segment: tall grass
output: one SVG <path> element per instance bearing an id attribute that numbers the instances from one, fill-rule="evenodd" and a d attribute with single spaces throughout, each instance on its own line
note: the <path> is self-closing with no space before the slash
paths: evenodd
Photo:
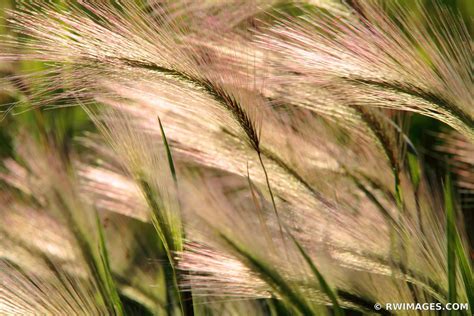
<path id="1" fill-rule="evenodd" d="M 0 60 L 11 69 L 0 79 L 5 100 L 4 120 L 16 121 L 0 135 L 12 141 L 2 158 L 0 173 L 0 314 L 157 315 L 308 315 L 397 314 L 385 307 L 385 303 L 467 303 L 473 308 L 472 266 L 467 227 L 462 211 L 467 209 L 465 194 L 473 181 L 469 168 L 474 134 L 470 65 L 471 42 L 466 22 L 459 13 L 434 0 L 407 6 L 398 1 L 215 1 L 17 1 L 8 14 L 8 32 L 0 40 Z M 444 130 L 432 153 L 453 174 L 435 174 L 432 159 L 409 139 L 411 117 L 420 115 L 435 119 Z M 60 115 L 66 106 L 82 112 L 68 120 Z M 21 72 L 14 64 L 39 64 L 37 71 Z M 438 313 L 418 310 L 403 313 Z M 470 310 L 455 311 L 468 316 Z"/>

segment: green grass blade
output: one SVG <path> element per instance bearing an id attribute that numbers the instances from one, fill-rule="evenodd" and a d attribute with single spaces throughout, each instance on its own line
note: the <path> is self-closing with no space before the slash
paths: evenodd
<path id="1" fill-rule="evenodd" d="M 221 236 L 226 243 L 236 252 L 245 259 L 246 264 L 251 270 L 255 272 L 283 299 L 297 310 L 304 315 L 316 315 L 310 305 L 306 300 L 301 293 L 296 292 L 285 280 L 283 276 L 279 273 L 271 266 L 265 263 L 260 259 L 255 256 L 238 244 L 221 232 Z"/>
<path id="2" fill-rule="evenodd" d="M 268 174 L 265 166 L 263 162 L 261 153 L 259 152 L 258 151 L 258 156 L 260 164 L 264 173 L 265 178 L 267 187 L 270 195 L 272 204 L 276 218 L 277 221 L 279 226 L 280 233 L 282 240 L 283 244 L 285 241 L 283 231 L 282 222 L 279 215 L 276 204 L 272 188 L 271 188 Z"/>
<path id="3" fill-rule="evenodd" d="M 448 274 L 448 302 L 457 302 L 458 295 L 456 285 L 457 264 L 459 264 L 459 271 L 464 284 L 464 287 L 469 305 L 470 307 L 474 306 L 474 292 L 473 273 L 468 253 L 466 252 L 462 242 L 461 236 L 456 225 L 456 210 L 453 195 L 451 177 L 447 176 L 444 188 L 444 192 L 446 215 L 447 246 Z"/>
<path id="4" fill-rule="evenodd" d="M 158 195 L 149 183 L 149 182 L 144 179 L 144 177 L 139 177 L 138 182 L 143 193 L 147 203 L 151 210 L 152 222 L 166 252 L 166 254 L 171 263 L 172 259 L 171 251 L 181 250 L 176 248 L 174 238 L 172 232 L 169 228 L 165 216 L 163 215 L 164 209 L 156 198 Z"/>
<path id="5" fill-rule="evenodd" d="M 449 176 L 446 177 L 446 182 L 444 186 L 445 212 L 446 210 L 446 224 L 447 246 L 447 262 L 448 284 L 448 302 L 456 302 L 457 297 L 456 288 L 456 235 L 457 233 L 455 221 L 455 210 L 451 185 L 451 180 Z"/>
<path id="6" fill-rule="evenodd" d="M 265 215 L 261 205 L 258 200 L 257 195 L 254 188 L 254 185 L 251 180 L 249 172 L 248 165 L 247 166 L 247 177 L 249 189 L 251 194 L 253 203 L 255 207 L 256 212 L 260 227 L 261 231 L 262 231 L 266 241 L 271 249 L 273 250 L 271 251 L 276 251 L 276 248 L 272 238 L 269 232 L 265 219 Z"/>
<path id="7" fill-rule="evenodd" d="M 111 271 L 109 258 L 106 246 L 103 228 L 99 217 L 96 212 L 97 227 L 99 235 L 99 251 L 100 263 L 101 263 L 99 271 L 108 293 L 109 299 L 112 301 L 114 309 L 116 315 L 124 315 L 124 311 L 120 297 L 115 283 L 112 276 L 112 271 Z"/>
<path id="8" fill-rule="evenodd" d="M 352 179 L 355 184 L 366 196 L 377 208 L 381 213 L 389 225 L 390 223 L 391 227 L 393 227 L 398 229 L 399 227 L 399 223 L 393 217 L 390 213 L 380 202 L 372 192 L 355 176 L 349 173 L 346 174 Z"/>
<path id="9" fill-rule="evenodd" d="M 474 277 L 468 253 L 465 250 L 462 244 L 461 239 L 459 234 L 456 234 L 456 246 L 455 250 L 456 252 L 456 256 L 458 260 L 460 270 L 464 284 L 469 305 L 472 309 L 474 306 Z"/>
<path id="10" fill-rule="evenodd" d="M 170 171 L 172 175 L 176 187 L 177 189 L 177 177 L 176 170 L 170 147 L 167 138 L 160 118 L 158 116 L 158 121 L 160 126 L 160 130 L 162 135 L 162 140 L 166 150 Z M 184 308 L 183 314 L 187 315 L 194 315 L 194 307 L 192 293 L 190 292 L 185 292 L 180 295 L 180 300 L 182 297 L 182 305 Z M 180 240 L 179 245 L 177 250 L 182 250 L 182 242 Z M 174 236 L 177 238 L 184 239 L 184 231 L 181 236 Z"/>
<path id="11" fill-rule="evenodd" d="M 316 277 L 319 283 L 320 287 L 329 298 L 333 305 L 334 313 L 336 316 L 340 316 L 344 315 L 344 312 L 340 306 L 338 302 L 337 295 L 333 292 L 331 288 L 317 268 L 312 260 L 300 244 L 292 235 L 290 235 L 293 241 L 302 255 L 306 262 L 309 266 Z"/>
<path id="12" fill-rule="evenodd" d="M 420 183 L 421 179 L 421 172 L 417 157 L 413 154 L 409 153 L 407 154 L 408 158 L 408 165 L 411 178 L 413 183 L 415 187 L 418 187 Z"/>
<path id="13" fill-rule="evenodd" d="M 165 147 L 170 170 L 172 175 L 175 182 L 176 184 L 177 182 L 177 177 L 173 159 L 168 141 L 161 121 L 159 117 L 158 116 L 158 120 L 162 136 L 163 143 Z"/>
<path id="14" fill-rule="evenodd" d="M 180 305 L 181 310 L 184 315 L 185 311 L 185 304 L 179 290 L 178 279 L 179 279 L 174 258 L 173 257 L 173 252 L 182 251 L 181 240 L 176 240 L 177 238 L 181 239 L 181 236 L 175 236 L 167 223 L 166 219 L 163 214 L 164 210 L 157 199 L 158 195 L 147 181 L 143 177 L 139 177 L 138 181 L 143 192 L 148 205 L 150 207 L 152 215 L 152 223 L 165 251 L 166 256 L 170 267 L 168 277 L 173 286 L 176 297 Z M 187 308 L 188 313 L 192 315 L 192 310 Z"/>
<path id="15" fill-rule="evenodd" d="M 80 248 L 85 261 L 89 267 L 91 273 L 97 284 L 100 294 L 101 303 L 104 303 L 108 310 L 119 316 L 124 315 L 121 301 L 118 295 L 114 296 L 110 291 L 114 289 L 117 291 L 115 286 L 114 286 L 106 280 L 104 272 L 107 268 L 104 268 L 104 263 L 99 250 L 99 254 L 95 249 L 95 240 L 89 237 L 90 234 L 87 234 L 84 227 L 79 222 L 73 211 L 60 193 L 56 190 L 54 193 L 54 197 L 60 208 L 64 210 L 65 219 L 75 238 Z M 103 239 L 103 236 L 99 238 Z"/>

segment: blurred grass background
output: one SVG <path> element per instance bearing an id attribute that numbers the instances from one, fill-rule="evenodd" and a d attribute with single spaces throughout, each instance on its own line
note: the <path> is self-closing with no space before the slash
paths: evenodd
<path id="1" fill-rule="evenodd" d="M 40 87 L 26 77 L 14 80 L 6 79 L 12 75 L 18 75 L 41 71 L 46 69 L 46 65 L 37 62 L 23 61 L 13 61 L 9 62 L 0 62 L 0 109 L 1 113 L 0 128 L 0 159 L 15 155 L 13 138 L 20 132 L 26 132 L 39 139 L 43 133 L 56 142 L 59 148 L 64 148 L 65 153 L 69 152 L 70 147 L 74 146 L 73 138 L 87 131 L 93 131 L 94 127 L 84 111 L 80 107 L 73 104 L 54 104 L 61 107 L 53 110 L 49 107 L 31 109 L 31 102 Z M 432 181 L 438 181 L 443 178 L 447 171 L 446 157 L 442 157 L 436 152 L 435 147 L 439 139 L 435 136 L 441 131 L 449 130 L 444 124 L 424 116 L 412 115 L 409 121 L 409 136 L 425 164 L 425 171 Z M 441 2 L 453 9 L 459 11 L 472 33 L 472 18 L 474 14 L 474 0 L 442 0 Z M 7 22 L 8 11 L 18 5 L 19 1 L 11 0 L 0 0 L 0 34 L 14 36 Z M 466 203 L 463 208 L 467 227 L 474 224 L 473 207 L 474 203 Z M 409 7 L 415 6 L 417 1 L 423 3 L 429 11 L 433 9 L 434 0 L 400 0 L 401 5 Z M 471 245 L 474 240 L 474 231 L 469 230 Z M 65 1 L 61 0 L 51 1 L 59 6 Z M 16 104 L 15 108 L 11 109 L 12 104 Z M 43 80 L 49 80 L 45 76 Z"/>

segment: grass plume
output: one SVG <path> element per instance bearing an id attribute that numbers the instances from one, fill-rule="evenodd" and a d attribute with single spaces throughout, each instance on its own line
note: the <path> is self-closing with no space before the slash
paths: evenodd
<path id="1" fill-rule="evenodd" d="M 407 312 L 384 309 L 385 302 L 469 304 L 473 308 L 469 199 L 473 181 L 472 160 L 474 133 L 470 65 L 471 41 L 464 15 L 436 0 L 407 4 L 401 1 L 272 0 L 242 1 L 55 0 L 51 1 L 16 1 L 0 37 L 0 103 L 5 109 L 0 125 L 0 176 L 0 314 L 181 315 L 332 315 Z M 441 180 L 451 170 L 454 182 Z M 383 304 L 380 311 L 373 310 L 376 302 Z M 424 126 L 433 127 L 433 133 L 424 131 Z"/>

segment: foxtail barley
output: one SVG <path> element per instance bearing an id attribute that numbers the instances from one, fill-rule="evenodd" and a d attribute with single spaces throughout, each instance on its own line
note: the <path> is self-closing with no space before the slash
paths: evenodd
<path id="1" fill-rule="evenodd" d="M 459 187 L 471 189 L 474 132 L 470 36 L 462 16 L 433 0 L 431 10 L 418 1 L 408 9 L 398 1 L 254 1 L 246 4 L 239 1 L 18 1 L 14 10 L 9 11 L 9 35 L 2 36 L 0 58 L 6 64 L 35 62 L 41 67 L 36 73 L 11 73 L 0 80 L 21 97 L 8 104 L 7 118 L 25 108 L 35 113 L 32 120 L 36 133 L 21 127 L 12 142 L 12 154 L 3 160 L 1 172 L 0 314 L 158 315 L 205 315 L 216 314 L 309 315 L 377 312 L 373 304 L 389 302 L 437 303 L 474 303 L 470 251 L 461 209 L 466 209 L 466 202 L 458 203 L 450 180 L 431 179 L 407 127 L 411 115 L 430 117 L 451 130 L 441 135 L 437 153 L 451 153 L 453 175 Z M 47 113 L 58 113 L 62 107 L 79 107 L 92 123 L 71 138 L 58 132 L 63 122 Z"/>

